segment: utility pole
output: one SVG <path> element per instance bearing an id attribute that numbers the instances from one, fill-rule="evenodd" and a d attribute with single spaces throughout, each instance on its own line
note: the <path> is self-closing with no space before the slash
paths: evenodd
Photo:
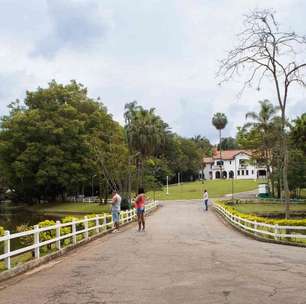
<path id="1" fill-rule="evenodd" d="M 180 185 L 180 172 L 178 172 L 178 185 Z"/>
<path id="2" fill-rule="evenodd" d="M 168 182 L 169 184 L 169 179 L 167 175 L 166 180 L 166 193 L 168 196 L 169 192 L 169 185 Z"/>

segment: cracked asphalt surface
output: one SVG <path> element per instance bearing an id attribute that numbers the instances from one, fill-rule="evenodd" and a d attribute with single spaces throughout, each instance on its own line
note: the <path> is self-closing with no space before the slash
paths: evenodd
<path id="1" fill-rule="evenodd" d="M 99 304 L 128 303 L 172 303 L 225 303 L 244 303 L 263 303 L 306 304 L 306 249 L 260 242 L 250 239 L 229 227 L 211 210 L 204 214 L 199 203 L 194 201 L 164 203 L 160 209 L 147 219 L 147 230 L 144 234 L 136 232 L 136 223 L 119 233 L 108 235 L 92 242 L 60 258 L 0 285 L 0 303 L 64 304 L 77 303 Z"/>

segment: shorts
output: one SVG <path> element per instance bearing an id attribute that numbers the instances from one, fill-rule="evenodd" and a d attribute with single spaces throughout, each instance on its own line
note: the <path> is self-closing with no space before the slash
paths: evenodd
<path id="1" fill-rule="evenodd" d="M 114 223 L 119 223 L 120 217 L 120 212 L 118 211 L 112 211 L 112 219 Z"/>
<path id="2" fill-rule="evenodd" d="M 144 207 L 142 208 L 137 208 L 136 210 L 137 214 L 143 214 L 145 212 L 145 208 Z"/>

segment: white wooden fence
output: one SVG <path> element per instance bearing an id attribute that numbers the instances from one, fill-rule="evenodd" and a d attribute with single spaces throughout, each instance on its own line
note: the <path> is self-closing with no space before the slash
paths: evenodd
<path id="1" fill-rule="evenodd" d="M 13 257 L 30 251 L 34 252 L 34 256 L 36 259 L 40 258 L 40 247 L 56 243 L 56 250 L 60 250 L 62 245 L 61 241 L 65 239 L 72 238 L 72 244 L 76 244 L 82 240 L 89 238 L 89 231 L 93 234 L 101 234 L 114 229 L 114 225 L 111 214 L 105 214 L 101 215 L 97 215 L 94 217 L 89 217 L 85 216 L 84 219 L 74 221 L 66 223 L 62 223 L 58 220 L 55 225 L 41 228 L 37 225 L 35 225 L 33 230 L 26 231 L 12 234 L 8 231 L 5 231 L 5 235 L 0 238 L 0 244 L 4 241 L 4 253 L 0 255 L 0 261 L 4 261 L 6 269 L 11 269 L 11 257 Z M 28 246 L 11 251 L 11 240 L 27 236 L 33 237 L 33 244 Z M 129 210 L 120 212 L 120 224 L 125 224 L 134 220 L 137 216 L 136 209 L 131 209 Z M 55 231 L 55 237 L 44 241 L 40 241 L 40 234 L 47 231 Z M 144 206 L 146 215 L 158 206 L 157 202 L 152 202 Z M 61 228 L 65 228 L 70 227 L 71 233 L 61 235 Z M 77 224 L 83 228 L 83 229 L 77 231 Z M 77 235 L 82 235 L 82 238 L 78 240 Z"/>
<path id="2" fill-rule="evenodd" d="M 268 224 L 260 222 L 253 221 L 246 219 L 242 218 L 231 213 L 223 207 L 217 204 L 214 204 L 214 208 L 227 220 L 234 225 L 239 228 L 253 234 L 253 235 L 263 237 L 269 239 L 273 239 L 276 241 L 281 241 L 281 240 L 289 242 L 298 243 L 302 243 L 306 245 L 306 226 L 285 226 Z"/>

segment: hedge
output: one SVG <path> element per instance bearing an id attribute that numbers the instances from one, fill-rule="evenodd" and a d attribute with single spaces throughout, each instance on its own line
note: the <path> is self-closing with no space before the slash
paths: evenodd
<path id="1" fill-rule="evenodd" d="M 260 222 L 273 225 L 286 226 L 306 226 L 306 219 L 273 219 L 247 214 L 239 212 L 236 208 L 230 205 L 228 205 L 229 201 L 218 201 L 216 204 L 224 208 L 229 212 L 234 215 L 238 216 L 241 218 L 246 219 L 252 221 Z"/>

